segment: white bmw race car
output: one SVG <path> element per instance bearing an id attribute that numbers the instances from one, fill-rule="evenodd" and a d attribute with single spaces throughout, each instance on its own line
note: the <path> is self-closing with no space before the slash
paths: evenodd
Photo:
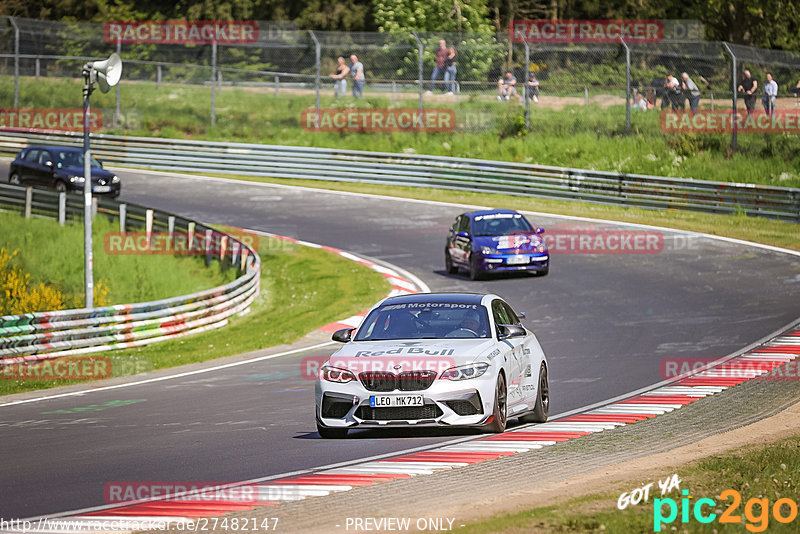
<path id="1" fill-rule="evenodd" d="M 375 305 L 358 328 L 338 330 L 332 338 L 345 344 L 321 366 L 315 389 L 317 430 L 322 438 L 343 438 L 351 428 L 386 428 L 390 427 L 459 426 L 479 427 L 488 432 L 504 432 L 508 417 L 517 417 L 524 422 L 545 422 L 548 416 L 549 394 L 547 360 L 535 335 L 523 326 L 518 316 L 504 300 L 494 294 L 442 293 L 425 293 L 386 298 Z"/>

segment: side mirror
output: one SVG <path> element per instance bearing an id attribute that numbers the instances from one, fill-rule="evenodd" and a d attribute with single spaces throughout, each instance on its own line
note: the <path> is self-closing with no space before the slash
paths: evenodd
<path id="1" fill-rule="evenodd" d="M 46 166 L 50 168 L 54 167 L 53 166 L 53 162 L 51 161 L 47 161 L 43 164 Z"/>
<path id="2" fill-rule="evenodd" d="M 103 167 L 103 163 L 101 161 L 97 160 L 99 167 L 100 168 L 102 169 Z"/>
<path id="3" fill-rule="evenodd" d="M 518 312 L 517 314 L 520 319 L 522 319 L 526 318 L 526 313 L 524 312 Z"/>
<path id="4" fill-rule="evenodd" d="M 456 234 L 460 237 L 464 237 L 467 238 L 469 237 L 469 233 L 464 231 L 461 231 Z"/>
<path id="5" fill-rule="evenodd" d="M 501 340 L 514 337 L 523 337 L 527 334 L 526 330 L 522 327 L 517 325 L 499 325 L 499 332 L 498 339 Z"/>
<path id="6" fill-rule="evenodd" d="M 545 232 L 545 229 L 541 227 L 537 227 L 535 230 L 536 235 L 537 234 L 540 234 Z"/>
<path id="7" fill-rule="evenodd" d="M 351 328 L 342 329 L 337 331 L 332 334 L 332 340 L 337 342 L 346 343 L 350 341 L 352 334 L 355 329 Z"/>

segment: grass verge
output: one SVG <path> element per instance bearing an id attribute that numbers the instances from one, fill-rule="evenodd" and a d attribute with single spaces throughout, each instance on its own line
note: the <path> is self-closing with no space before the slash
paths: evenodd
<path id="1" fill-rule="evenodd" d="M 232 318 L 224 328 L 133 349 L 98 353 L 111 359 L 113 376 L 165 368 L 224 357 L 295 341 L 316 328 L 364 310 L 389 292 L 390 286 L 381 275 L 362 265 L 326 251 L 287 243 L 281 240 L 259 237 L 259 252 L 262 262 L 260 295 L 246 315 Z M 4 395 L 71 384 L 76 381 L 30 380 L 0 380 L 0 395 Z"/>
<path id="2" fill-rule="evenodd" d="M 800 435 L 767 445 L 755 445 L 732 451 L 724 456 L 712 456 L 680 467 L 681 489 L 688 489 L 690 497 L 684 506 L 682 492 L 675 490 L 662 496 L 657 483 L 651 488 L 649 501 L 627 506 L 623 511 L 616 508 L 620 493 L 603 492 L 570 500 L 559 505 L 533 508 L 520 513 L 501 515 L 479 522 L 469 524 L 458 530 L 465 534 L 528 532 L 547 533 L 556 532 L 593 533 L 670 532 L 715 534 L 719 532 L 798 532 L 797 496 L 800 485 L 796 475 L 800 469 Z M 705 525 L 695 517 L 695 506 L 701 498 L 713 499 L 715 505 L 705 501 L 700 510 L 705 518 L 715 513 L 714 519 Z M 657 498 L 674 499 L 677 515 L 669 523 L 670 504 L 656 501 Z M 777 520 L 775 504 L 781 499 L 788 499 L 793 505 L 782 500 L 776 510 L 784 518 L 793 518 L 790 522 L 782 523 Z M 735 490 L 742 499 L 737 503 L 732 493 L 721 496 L 725 490 Z M 730 523 L 722 523 L 722 514 L 730 511 Z M 685 505 L 689 516 L 681 515 Z M 656 523 L 655 517 L 664 518 Z M 670 474 L 676 470 L 666 470 Z"/>
<path id="3" fill-rule="evenodd" d="M 313 91 L 284 90 L 277 96 L 271 88 L 226 87 L 217 92 L 216 126 L 210 126 L 211 88 L 189 85 L 163 84 L 160 89 L 153 83 L 123 81 L 120 88 L 122 120 L 114 126 L 115 93 L 94 93 L 92 107 L 104 110 L 105 124 L 102 132 L 123 135 L 150 136 L 395 152 L 412 151 L 422 154 L 468 157 L 676 177 L 800 187 L 800 154 L 796 149 L 800 135 L 793 133 L 739 134 L 737 153 L 729 152 L 731 135 L 719 133 L 663 133 L 657 111 L 632 114 L 630 134 L 626 132 L 625 105 L 554 105 L 562 99 L 547 97 L 532 108 L 530 131 L 525 131 L 522 105 L 496 101 L 490 92 L 460 98 L 432 97 L 427 100 L 425 106 L 454 109 L 456 117 L 455 131 L 426 133 L 348 133 L 307 131 L 301 123 L 301 112 L 316 105 Z M 20 108 L 58 108 L 81 107 L 81 81 L 23 78 L 20 83 Z M 388 94 L 371 93 L 358 101 L 348 97 L 336 101 L 326 90 L 321 97 L 322 108 L 418 108 L 417 95 L 401 94 L 394 103 Z M 13 80 L 0 80 L 0 94 L 13 94 Z M 553 106 L 545 103 L 547 98 L 554 98 Z M 601 101 L 610 97 L 598 94 Z"/>
<path id="4" fill-rule="evenodd" d="M 581 217 L 586 217 L 658 226 L 682 230 L 701 232 L 719 236 L 741 239 L 800 251 L 800 224 L 743 215 L 719 215 L 679 210 L 662 210 L 608 206 L 577 201 L 568 201 L 523 197 L 499 194 L 464 192 L 425 188 L 391 186 L 310 180 L 295 180 L 246 176 L 232 176 L 217 174 L 208 174 L 213 176 L 257 182 L 310 187 L 332 190 L 375 194 L 406 198 L 506 208 Z M 457 215 L 458 210 L 454 208 L 453 217 Z"/>

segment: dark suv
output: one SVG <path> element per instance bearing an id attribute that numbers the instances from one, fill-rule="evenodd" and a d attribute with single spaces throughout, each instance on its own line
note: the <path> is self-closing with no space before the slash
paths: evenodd
<path id="1" fill-rule="evenodd" d="M 30 146 L 23 149 L 11 164 L 9 172 L 9 183 L 17 185 L 28 185 L 41 186 L 53 188 L 57 191 L 84 191 L 84 154 L 82 149 L 71 147 L 47 146 Z M 98 195 L 109 195 L 113 197 L 119 196 L 121 189 L 120 179 L 112 173 L 102 168 L 102 164 L 92 157 L 91 164 L 92 186 L 92 193 Z"/>

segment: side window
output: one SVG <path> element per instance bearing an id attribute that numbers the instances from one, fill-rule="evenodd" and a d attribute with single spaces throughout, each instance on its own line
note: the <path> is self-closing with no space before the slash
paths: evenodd
<path id="1" fill-rule="evenodd" d="M 502 306 L 505 310 L 507 316 L 510 322 L 506 324 L 511 324 L 515 325 L 522 326 L 521 322 L 516 314 L 507 303 L 503 302 Z"/>
<path id="2" fill-rule="evenodd" d="M 54 160 L 53 159 L 49 151 L 43 150 L 42 149 L 39 159 L 39 164 L 41 165 L 45 165 L 48 161 L 52 162 Z"/>
<path id="3" fill-rule="evenodd" d="M 503 324 L 511 324 L 510 320 L 504 307 L 502 301 L 498 300 L 494 300 L 492 304 L 492 308 L 493 316 L 496 328 L 499 331 L 498 325 Z"/>
<path id="4" fill-rule="evenodd" d="M 451 227 L 451 231 L 454 233 L 458 233 L 461 219 L 461 216 L 460 216 L 456 218 Z"/>
<path id="5" fill-rule="evenodd" d="M 39 156 L 41 151 L 37 149 L 28 150 L 24 157 L 24 161 L 32 163 L 37 163 L 38 165 Z"/>
<path id="6" fill-rule="evenodd" d="M 470 233 L 470 218 L 467 216 L 462 215 L 461 218 L 458 230 L 460 232 L 465 232 Z"/>

